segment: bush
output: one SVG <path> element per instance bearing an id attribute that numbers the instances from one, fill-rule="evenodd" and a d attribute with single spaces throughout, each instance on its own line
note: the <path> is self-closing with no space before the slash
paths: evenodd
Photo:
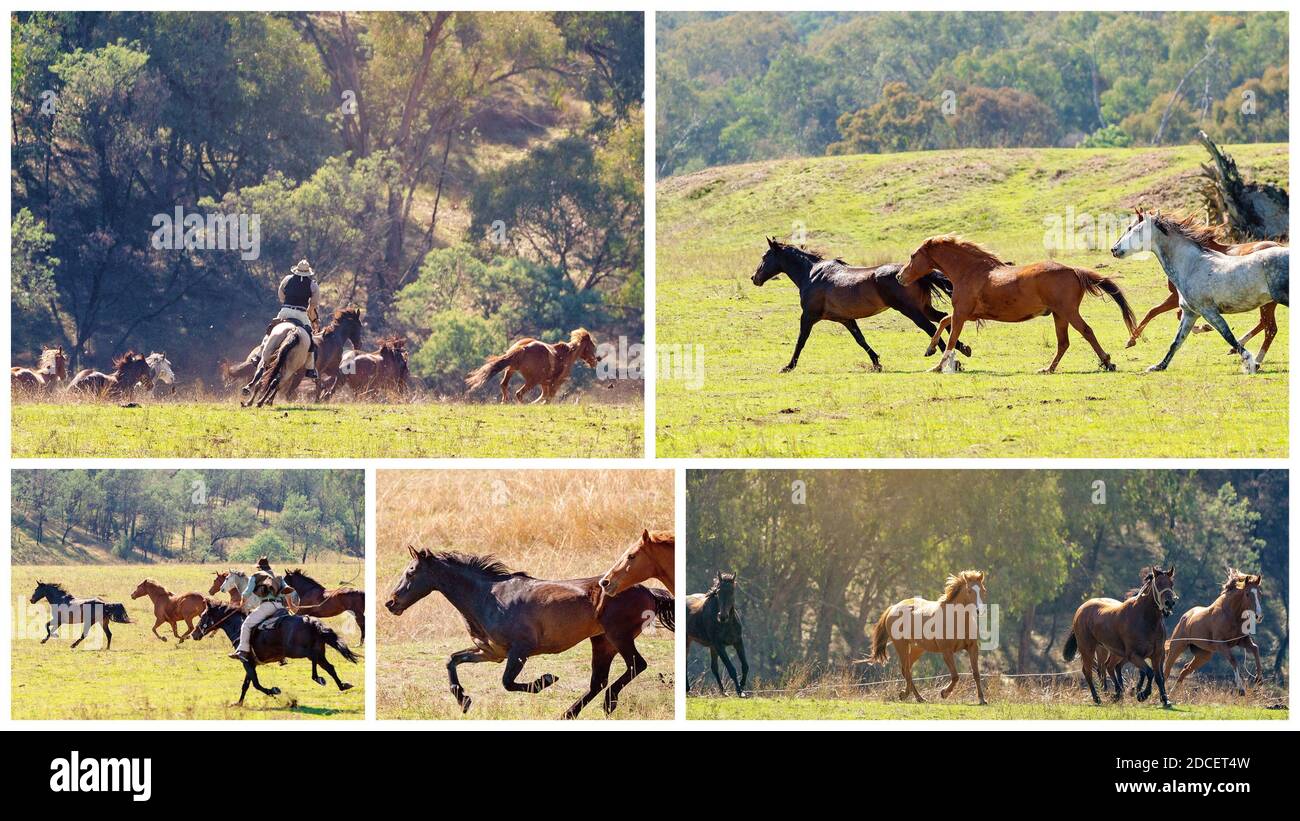
<path id="1" fill-rule="evenodd" d="M 1134 143 L 1132 137 L 1119 126 L 1113 124 L 1098 129 L 1082 141 L 1079 147 L 1086 148 L 1118 148 L 1129 147 Z"/>
<path id="2" fill-rule="evenodd" d="M 278 562 L 291 562 L 296 560 L 296 556 L 292 553 L 287 542 L 281 534 L 273 530 L 265 530 L 260 532 L 244 547 L 229 557 L 232 562 L 252 564 L 264 555 L 273 563 Z"/>
<path id="3" fill-rule="evenodd" d="M 409 362 L 412 373 L 429 381 L 435 390 L 448 393 L 459 393 L 464 390 L 463 380 L 466 374 L 483 363 L 486 357 L 504 350 L 508 342 L 498 322 L 448 309 L 429 318 L 429 336 L 414 354 Z"/>

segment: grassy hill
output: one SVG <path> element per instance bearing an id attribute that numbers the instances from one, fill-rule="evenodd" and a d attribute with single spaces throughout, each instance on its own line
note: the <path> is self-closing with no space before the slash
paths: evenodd
<path id="1" fill-rule="evenodd" d="M 840 325 L 817 324 L 794 374 L 778 374 L 790 356 L 798 329 L 798 293 L 784 276 L 756 289 L 749 280 L 765 249 L 764 235 L 786 238 L 803 230 L 808 245 L 860 265 L 904 260 L 928 236 L 953 231 L 1021 264 L 1051 256 L 1119 278 L 1139 318 L 1167 295 L 1164 275 L 1155 259 L 1115 261 L 1108 252 L 1116 236 L 1101 236 L 1090 249 L 1082 236 L 1070 247 L 1046 240 L 1055 223 L 1088 215 L 1120 218 L 1135 205 L 1185 213 L 1198 209 L 1199 146 L 1150 149 L 1060 149 L 970 150 L 797 159 L 714 168 L 660 181 L 657 190 L 657 342 L 703 357 L 703 385 L 662 369 L 657 381 L 659 456 L 1280 456 L 1286 453 L 1288 346 L 1288 310 L 1279 311 L 1280 332 L 1259 375 L 1245 376 L 1219 336 L 1194 335 L 1164 374 L 1141 373 L 1164 354 L 1176 326 L 1173 313 L 1154 319 L 1137 348 L 1123 348 L 1128 336 L 1115 305 L 1089 298 L 1081 309 L 1120 371 L 1100 374 L 1089 346 L 1076 334 L 1056 376 L 1037 375 L 1056 349 L 1050 320 L 966 327 L 961 339 L 975 349 L 962 374 L 943 376 L 924 373 L 938 358 L 924 359 L 925 335 L 894 311 L 859 322 L 866 339 L 881 355 L 885 373 L 869 373 L 867 358 Z M 1245 178 L 1287 184 L 1287 145 L 1229 146 Z M 1228 317 L 1238 336 L 1255 326 L 1257 314 Z"/>

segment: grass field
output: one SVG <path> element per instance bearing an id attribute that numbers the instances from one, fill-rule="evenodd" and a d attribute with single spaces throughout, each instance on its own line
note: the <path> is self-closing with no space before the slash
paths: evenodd
<path id="1" fill-rule="evenodd" d="M 540 578 L 567 579 L 601 575 L 644 528 L 672 528 L 675 493 L 671 471 L 640 470 L 428 471 L 380 470 L 377 479 L 376 497 L 377 625 L 377 715 L 384 719 L 556 719 L 585 691 L 590 677 L 590 648 L 585 640 L 565 653 L 530 658 L 521 677 L 531 679 L 548 672 L 559 677 L 559 682 L 539 694 L 510 693 L 501 687 L 502 664 L 461 664 L 458 677 L 474 704 L 464 717 L 450 692 L 445 664 L 452 652 L 473 646 L 461 615 L 436 591 L 396 617 L 382 607 L 388 591 L 410 559 L 405 546 L 495 555 L 512 568 Z M 623 690 L 614 719 L 672 719 L 674 715 L 673 634 L 660 628 L 636 640 L 649 668 Z M 580 713 L 580 719 L 604 719 L 599 700 Z M 610 677 L 621 675 L 626 666 L 616 658 Z"/>
<path id="2" fill-rule="evenodd" d="M 169 639 L 161 642 L 152 635 L 153 611 L 148 599 L 130 600 L 130 594 L 141 578 L 154 578 L 176 594 L 193 590 L 205 593 L 218 567 L 202 565 L 154 564 L 149 565 L 59 566 L 14 565 L 12 569 L 15 626 L 12 653 L 12 718 L 17 719 L 219 719 L 364 718 L 365 688 L 364 647 L 350 614 L 325 620 L 363 660 L 354 666 L 329 649 L 327 653 L 342 679 L 355 687 L 340 693 L 331 681 L 325 688 L 310 680 L 310 663 L 292 659 L 286 666 L 268 665 L 258 669 L 262 684 L 283 690 L 278 699 L 250 690 L 243 707 L 234 707 L 243 677 L 242 665 L 226 657 L 231 648 L 223 633 L 177 644 L 166 625 L 158 630 Z M 65 627 L 60 635 L 41 646 L 49 611 L 45 602 L 28 606 L 27 600 L 37 580 L 62 582 L 75 596 L 97 596 L 125 604 L 133 624 L 112 624 L 113 648 L 104 650 L 99 627 L 76 650 L 69 647 L 81 628 Z M 360 578 L 354 564 L 305 564 L 306 572 L 331 587 L 338 579 Z"/>
<path id="3" fill-rule="evenodd" d="M 1124 349 L 1128 334 L 1114 303 L 1088 298 L 1081 310 L 1119 370 L 1103 374 L 1088 344 L 1075 334 L 1057 375 L 1038 375 L 1055 351 L 1055 330 L 1049 319 L 966 327 L 961 337 L 975 352 L 958 375 L 925 374 L 938 358 L 924 358 L 924 333 L 895 311 L 859 322 L 866 339 L 881 356 L 884 373 L 871 373 L 866 356 L 842 327 L 826 322 L 815 326 L 794 373 L 779 374 L 793 350 L 800 313 L 796 288 L 783 276 L 758 289 L 748 280 L 762 257 L 766 234 L 788 239 L 797 223 L 806 228 L 808 244 L 858 265 L 905 260 L 925 236 L 957 232 L 1021 264 L 1045 258 L 1046 218 L 1123 213 L 1135 205 L 1184 212 L 1197 209 L 1196 177 L 1203 150 L 1186 147 L 1128 150 L 1038 149 L 936 152 L 788 160 L 717 168 L 661 181 L 657 191 L 657 340 L 661 351 L 657 395 L 657 452 L 659 456 L 862 457 L 1279 457 L 1287 454 L 1288 309 L 1278 311 L 1280 331 L 1259 374 L 1245 375 L 1218 335 L 1192 335 L 1164 374 L 1142 373 L 1163 356 L 1177 324 L 1172 312 L 1153 320 L 1138 347 Z M 1101 238 L 1095 250 L 1056 250 L 1055 258 L 1119 278 L 1139 318 L 1168 294 L 1156 260 L 1114 260 L 1107 249 L 1117 237 Z M 1231 147 L 1245 177 L 1286 184 L 1289 160 L 1285 144 Z M 1228 317 L 1238 336 L 1255 326 L 1257 314 Z M 695 363 L 702 356 L 703 379 L 683 366 Z"/>
<path id="4" fill-rule="evenodd" d="M 49 404 L 18 402 L 12 406 L 12 451 L 14 457 L 246 458 L 265 457 L 638 457 L 643 454 L 643 414 L 640 404 L 563 404 L 528 406 L 466 403 L 289 405 L 260 410 L 239 408 L 233 399 L 227 402 L 160 403 L 125 409 L 112 404 L 71 403 Z"/>

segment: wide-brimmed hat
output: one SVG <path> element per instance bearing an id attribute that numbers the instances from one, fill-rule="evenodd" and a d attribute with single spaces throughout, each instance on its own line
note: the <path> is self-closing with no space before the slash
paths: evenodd
<path id="1" fill-rule="evenodd" d="M 300 260 L 291 268 L 290 273 L 298 275 L 311 277 L 314 276 L 314 271 L 306 258 Z"/>

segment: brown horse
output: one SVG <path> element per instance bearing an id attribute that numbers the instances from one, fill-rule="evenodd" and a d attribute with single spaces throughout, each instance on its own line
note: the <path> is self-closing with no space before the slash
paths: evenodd
<path id="1" fill-rule="evenodd" d="M 471 700 L 459 683 L 456 668 L 461 663 L 506 662 L 501 684 L 510 692 L 538 693 L 558 680 L 548 673 L 529 683 L 517 681 L 527 659 L 536 655 L 561 653 L 585 640 L 590 640 L 593 655 L 589 690 L 565 711 L 562 718 L 572 719 L 607 686 L 610 667 L 615 655 L 621 655 L 628 669 L 608 687 L 604 697 L 604 710 L 607 715 L 616 708 L 620 691 L 648 666 L 636 648 L 635 640 L 653 620 L 673 630 L 673 597 L 665 591 L 638 586 L 611 600 L 599 616 L 595 609 L 601 594 L 597 577 L 558 581 L 536 579 L 524 573 L 511 571 L 493 557 L 407 548 L 412 559 L 397 580 L 385 607 L 398 616 L 430 593 L 438 591 L 463 615 L 474 646 L 452 654 L 447 664 L 451 691 L 464 713 L 471 707 Z"/>
<path id="2" fill-rule="evenodd" d="M 35 368 L 28 368 L 20 366 L 11 367 L 11 393 L 47 393 L 66 378 L 66 370 L 67 358 L 62 346 L 44 348 L 39 357 Z"/>
<path id="3" fill-rule="evenodd" d="M 87 638 L 93 626 L 98 622 L 106 638 L 106 650 L 111 649 L 112 634 L 109 626 L 110 622 L 129 624 L 130 620 L 124 605 L 120 603 L 111 603 L 97 597 L 87 598 L 75 598 L 59 583 L 38 582 L 28 602 L 35 604 L 44 598 L 49 604 L 51 617 L 46 626 L 47 635 L 40 643 L 45 644 L 62 625 L 83 624 L 82 634 L 70 646 L 74 648 Z"/>
<path id="4" fill-rule="evenodd" d="M 1078 651 L 1084 676 L 1096 705 L 1101 703 L 1093 678 L 1093 666 L 1099 656 L 1099 649 L 1105 650 L 1104 663 L 1115 687 L 1114 700 L 1121 700 L 1123 693 L 1122 664 L 1131 663 L 1139 669 L 1138 701 L 1144 701 L 1149 697 L 1153 679 L 1158 686 L 1162 704 L 1168 708 L 1164 671 L 1166 630 L 1163 618 L 1171 614 L 1177 601 L 1174 585 L 1174 570 L 1172 566 L 1167 570 L 1156 567 L 1146 571 L 1138 595 L 1122 602 L 1108 598 L 1095 598 L 1082 603 L 1073 617 L 1071 632 L 1063 651 L 1064 661 L 1071 662 Z"/>
<path id="5" fill-rule="evenodd" d="M 903 285 L 897 277 L 902 265 L 888 264 L 872 268 L 851 266 L 839 259 L 828 259 L 815 252 L 768 237 L 768 248 L 751 278 L 753 284 L 760 287 L 783 272 L 797 286 L 802 310 L 799 333 L 790 362 L 782 369 L 782 373 L 794 370 L 813 326 L 823 320 L 838 322 L 846 328 L 871 359 L 874 372 L 882 371 L 878 355 L 866 341 L 856 321 L 874 316 L 890 309 L 900 312 L 932 338 L 936 333 L 936 324 L 947 316 L 933 306 L 933 300 L 951 295 L 952 286 L 942 274 L 931 271 L 909 285 Z M 960 342 L 956 349 L 970 357 L 970 349 Z M 932 345 L 926 356 L 933 353 Z"/>
<path id="6" fill-rule="evenodd" d="M 1262 668 L 1259 649 L 1252 637 L 1263 616 L 1260 594 L 1262 581 L 1261 575 L 1242 574 L 1228 567 L 1228 575 L 1220 594 L 1211 605 L 1194 607 L 1183 614 L 1167 642 L 1164 674 L 1166 679 L 1178 658 L 1187 650 L 1191 650 L 1194 656 L 1180 671 L 1177 679 L 1170 688 L 1172 693 L 1186 676 L 1211 660 L 1216 654 L 1224 658 L 1231 666 L 1239 694 L 1245 696 L 1246 692 L 1232 648 L 1239 646 L 1253 653 L 1256 667 L 1255 685 L 1262 683 Z"/>
<path id="7" fill-rule="evenodd" d="M 336 391 L 340 381 L 340 364 L 345 351 L 345 344 L 350 343 L 353 350 L 359 349 L 362 327 L 359 308 L 350 307 L 334 311 L 331 322 L 313 336 L 317 346 L 316 357 L 316 369 L 320 378 L 314 382 L 314 401 L 328 400 Z M 286 383 L 285 396 L 294 396 L 305 376 L 305 368 L 294 374 Z"/>
<path id="8" fill-rule="evenodd" d="M 1051 363 L 1040 372 L 1053 373 L 1069 345 L 1069 327 L 1073 328 L 1087 340 L 1098 356 L 1103 370 L 1114 371 L 1115 367 L 1078 310 L 1084 295 L 1110 295 L 1118 305 L 1126 325 L 1131 333 L 1134 326 L 1133 313 L 1123 292 L 1114 281 L 1095 272 L 1050 261 L 1011 267 L 975 244 L 950 235 L 930 237 L 921 244 L 898 275 L 899 281 L 905 284 L 916 282 L 934 269 L 941 271 L 953 284 L 953 314 L 941 320 L 927 354 L 942 342 L 940 332 L 951 324 L 951 331 L 944 357 L 933 370 L 949 372 L 958 370 L 954 347 L 964 324 L 969 321 L 993 320 L 1007 322 L 1020 322 L 1047 315 L 1054 316 L 1058 351 Z"/>
<path id="9" fill-rule="evenodd" d="M 913 597 L 894 604 L 882 614 L 873 632 L 870 660 L 882 664 L 887 661 L 887 647 L 892 642 L 907 685 L 898 697 L 905 699 L 910 692 L 917 702 L 925 702 L 912 679 L 912 665 L 927 652 L 940 653 L 950 673 L 950 681 L 940 694 L 946 700 L 959 681 L 955 658 L 958 652 L 967 651 L 980 705 L 986 704 L 979 667 L 980 634 L 979 619 L 986 610 L 987 591 L 984 572 L 968 570 L 947 577 L 942 598 L 936 601 Z"/>
<path id="10" fill-rule="evenodd" d="M 348 352 L 343 357 L 339 369 L 339 378 L 345 383 L 356 398 L 368 397 L 382 391 L 389 392 L 402 397 L 408 389 L 409 372 L 404 338 L 397 336 L 380 340 L 380 349 L 370 353 Z"/>
<path id="11" fill-rule="evenodd" d="M 604 593 L 597 612 L 605 606 L 605 598 L 615 597 L 632 586 L 656 578 L 671 592 L 675 593 L 675 535 L 672 531 L 650 531 L 644 529 L 641 538 L 628 547 L 616 563 L 597 582 Z"/>
<path id="12" fill-rule="evenodd" d="M 235 607 L 240 607 L 242 603 L 242 593 L 238 585 L 233 583 L 228 585 L 227 582 L 231 575 L 231 571 L 218 571 L 210 588 L 208 593 L 209 597 L 218 595 L 220 591 L 224 589 L 228 591 L 230 597 L 230 601 Z"/>
<path id="13" fill-rule="evenodd" d="M 518 402 L 539 385 L 542 391 L 534 402 L 542 401 L 550 403 L 569 376 L 575 363 L 580 359 L 593 369 L 597 367 L 596 346 L 590 333 L 581 327 L 573 331 L 568 342 L 549 344 L 530 338 L 523 338 L 512 344 L 505 353 L 487 358 L 486 363 L 466 377 L 467 393 L 478 389 L 497 373 L 505 371 L 500 383 L 501 402 L 509 402 L 509 383 L 514 373 L 518 372 L 526 382 L 514 395 Z"/>
<path id="14" fill-rule="evenodd" d="M 166 642 L 165 636 L 158 634 L 158 627 L 168 623 L 178 641 L 183 642 L 194 630 L 193 619 L 201 615 L 207 604 L 202 594 L 195 592 L 174 596 L 153 579 L 143 579 L 131 594 L 132 599 L 148 596 L 154 608 L 155 623 L 152 628 L 153 635 Z M 187 629 L 183 635 L 178 633 L 177 624 L 180 620 L 187 624 Z"/>
<path id="15" fill-rule="evenodd" d="M 113 360 L 113 374 L 107 374 L 89 369 L 84 369 L 78 372 L 66 389 L 67 394 L 81 394 L 103 399 L 128 397 L 137 383 L 143 383 L 148 391 L 153 387 L 152 371 L 145 356 L 130 350 Z"/>
<path id="16" fill-rule="evenodd" d="M 321 618 L 335 617 L 345 612 L 351 612 L 363 638 L 365 634 L 365 592 L 351 587 L 345 587 L 329 590 L 299 569 L 291 569 L 285 575 L 285 582 L 299 595 L 299 604 L 294 608 L 294 612 Z"/>

